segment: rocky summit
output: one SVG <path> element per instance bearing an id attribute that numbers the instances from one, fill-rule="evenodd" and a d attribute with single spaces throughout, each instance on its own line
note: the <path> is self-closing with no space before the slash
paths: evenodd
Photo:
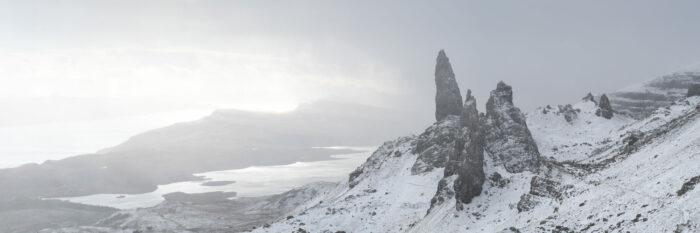
<path id="1" fill-rule="evenodd" d="M 440 121 L 449 115 L 454 115 L 458 116 L 461 114 L 462 102 L 461 93 L 455 78 L 455 76 L 448 58 L 443 50 L 441 50 L 438 55 L 435 70 L 436 98 L 435 96 L 436 108 L 435 116 L 437 121 Z"/>
<path id="2" fill-rule="evenodd" d="M 513 103 L 513 96 L 512 87 L 503 82 L 499 82 L 496 89 L 491 92 L 490 97 L 486 105 L 486 112 L 484 125 L 486 133 L 485 136 L 485 148 L 489 155 L 498 163 L 503 165 L 510 172 L 537 171 L 539 164 L 539 153 L 537 145 L 533 139 L 525 121 L 525 117 L 519 108 L 515 107 Z"/>
<path id="3" fill-rule="evenodd" d="M 599 107 L 596 113 L 596 115 L 602 117 L 606 119 L 611 119 L 613 116 L 614 112 L 608 98 L 604 93 L 600 98 L 599 104 L 598 107 Z"/>

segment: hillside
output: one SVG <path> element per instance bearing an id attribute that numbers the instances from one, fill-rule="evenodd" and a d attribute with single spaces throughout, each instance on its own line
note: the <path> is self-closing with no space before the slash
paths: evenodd
<path id="1" fill-rule="evenodd" d="M 641 120 L 636 120 L 623 114 L 616 114 L 607 119 L 596 114 L 601 106 L 589 100 L 568 106 L 540 108 L 528 114 L 527 123 L 519 122 L 519 112 L 505 104 L 495 107 L 501 112 L 480 114 L 480 126 L 492 131 L 498 128 L 516 129 L 512 125 L 528 126 L 539 149 L 539 164 L 534 167 L 510 167 L 509 158 L 524 162 L 523 151 L 531 146 L 526 143 L 528 134 L 512 133 L 503 136 L 506 142 L 491 145 L 489 141 L 502 139 L 485 136 L 483 162 L 484 182 L 478 195 L 464 201 L 463 183 L 458 182 L 466 173 L 454 173 L 450 164 L 435 161 L 450 161 L 463 137 L 467 142 L 475 138 L 458 135 L 478 129 L 464 124 L 465 115 L 444 117 L 419 136 L 402 137 L 384 144 L 375 153 L 332 192 L 308 202 L 290 214 L 293 218 L 281 219 L 267 227 L 257 229 L 252 232 L 628 232 L 697 232 L 700 228 L 700 190 L 693 188 L 700 178 L 700 97 L 689 97 L 670 102 L 670 106 L 661 108 Z M 437 151 L 427 164 L 424 151 L 417 150 L 426 138 L 433 143 L 427 151 Z M 500 83 L 490 98 L 512 98 L 512 94 L 502 94 Z M 457 169 L 467 165 L 477 151 L 467 151 L 467 163 L 458 164 Z M 518 153 L 506 153 L 513 148 L 520 149 Z M 424 169 L 415 170 L 417 164 Z M 491 121 L 503 118 L 507 120 Z"/>

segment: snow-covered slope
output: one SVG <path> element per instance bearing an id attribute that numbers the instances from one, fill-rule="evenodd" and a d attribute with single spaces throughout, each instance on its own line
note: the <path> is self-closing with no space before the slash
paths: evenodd
<path id="1" fill-rule="evenodd" d="M 293 218 L 281 219 L 267 227 L 257 229 L 253 232 L 532 232 L 698 232 L 700 227 L 700 189 L 689 189 L 679 196 L 682 186 L 691 187 L 692 178 L 700 175 L 700 96 L 674 102 L 670 107 L 657 110 L 651 116 L 636 122 L 626 116 L 617 116 L 610 120 L 595 116 L 594 103 L 584 102 L 574 105 L 574 109 L 581 109 L 576 120 L 568 122 L 560 115 L 542 112 L 529 114 L 528 123 L 540 148 L 561 148 L 566 144 L 566 150 L 544 150 L 543 155 L 552 158 L 543 160 L 539 172 L 508 173 L 502 166 L 494 166 L 489 156 L 485 156 L 485 171 L 487 178 L 483 192 L 461 210 L 456 210 L 454 198 L 427 211 L 442 174 L 442 167 L 426 173 L 412 174 L 411 169 L 418 156 L 412 152 L 416 137 L 404 137 L 383 145 L 351 177 L 353 181 L 340 184 L 334 191 L 299 207 L 293 214 Z"/>
<path id="2" fill-rule="evenodd" d="M 527 122 L 530 129 L 542 155 L 546 157 L 551 157 L 559 161 L 570 160 L 580 160 L 586 158 L 593 149 L 609 141 L 614 140 L 611 135 L 625 125 L 629 124 L 635 120 L 628 116 L 623 114 L 616 114 L 610 119 L 606 119 L 595 114 L 598 108 L 595 102 L 584 100 L 580 102 L 572 105 L 570 109 L 565 106 L 559 106 L 555 107 L 547 106 L 539 108 L 527 114 Z"/>
<path id="3" fill-rule="evenodd" d="M 611 100 L 612 106 L 615 110 L 626 113 L 638 119 L 644 118 L 660 107 L 667 106 L 677 100 L 685 97 L 690 84 L 700 84 L 700 69 L 694 68 L 689 68 L 684 71 L 672 73 L 643 83 L 633 85 L 609 94 Z"/>

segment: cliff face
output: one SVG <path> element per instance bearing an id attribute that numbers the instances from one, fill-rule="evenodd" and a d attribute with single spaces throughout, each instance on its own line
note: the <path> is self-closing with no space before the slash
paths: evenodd
<path id="1" fill-rule="evenodd" d="M 489 99 L 486 105 L 486 113 L 484 121 L 485 132 L 485 149 L 495 162 L 501 164 L 510 172 L 537 171 L 539 164 L 539 153 L 537 145 L 533 139 L 525 121 L 525 117 L 519 108 L 515 107 L 513 103 L 513 96 L 512 87 L 502 82 L 499 82 L 496 89 L 492 91 Z"/>

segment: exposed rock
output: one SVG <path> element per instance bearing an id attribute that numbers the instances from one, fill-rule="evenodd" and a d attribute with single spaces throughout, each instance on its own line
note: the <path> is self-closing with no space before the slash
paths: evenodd
<path id="1" fill-rule="evenodd" d="M 454 187 L 455 193 L 458 203 L 470 203 L 473 197 L 480 195 L 485 178 L 483 167 L 484 163 L 484 135 L 480 125 L 479 114 L 476 105 L 476 100 L 471 94 L 471 90 L 468 90 L 465 102 L 460 119 L 460 137 L 458 141 L 455 153 L 457 161 L 457 167 L 456 171 L 458 176 L 454 183 Z"/>
<path id="2" fill-rule="evenodd" d="M 431 200 L 431 208 L 437 204 L 441 204 L 447 199 L 455 196 L 457 200 L 457 208 L 461 209 L 462 204 L 470 203 L 473 197 L 478 196 L 481 192 L 485 177 L 483 169 L 483 135 L 480 124 L 479 113 L 476 107 L 476 100 L 471 94 L 471 90 L 468 90 L 465 102 L 459 121 L 458 137 L 456 139 L 454 152 L 450 155 L 444 171 L 444 175 L 438 185 L 438 189 L 435 195 Z"/>
<path id="3" fill-rule="evenodd" d="M 608 97 L 604 94 L 600 97 L 600 101 L 598 110 L 596 111 L 596 115 L 607 119 L 611 119 L 613 116 L 613 112 L 614 112 L 610 104 Z"/>
<path id="4" fill-rule="evenodd" d="M 448 58 L 443 50 L 441 50 L 438 55 L 435 71 L 435 82 L 437 90 L 436 95 L 436 120 L 439 121 L 450 115 L 460 115 L 461 113 L 462 103 L 461 94 Z"/>
<path id="5" fill-rule="evenodd" d="M 574 109 L 572 105 L 570 104 L 568 104 L 563 106 L 559 105 L 558 107 L 559 109 L 559 113 L 563 115 L 565 119 L 568 123 L 572 123 L 574 120 L 578 118 L 578 114 L 580 111 L 580 109 Z"/>
<path id="6" fill-rule="evenodd" d="M 536 144 L 527 126 L 524 115 L 518 108 L 513 105 L 513 96 L 511 87 L 502 82 L 499 82 L 496 89 L 491 92 L 490 98 L 486 105 L 486 116 L 484 121 L 485 131 L 485 148 L 489 155 L 493 158 L 496 163 L 504 165 L 507 171 L 514 173 L 525 171 L 534 171 L 538 170 L 539 164 L 539 152 Z"/>
<path id="7" fill-rule="evenodd" d="M 517 205 L 518 212 L 528 211 L 532 209 L 541 203 L 539 200 L 543 198 L 547 198 L 555 200 L 560 202 L 563 200 L 565 191 L 574 187 L 570 185 L 563 185 L 558 181 L 549 177 L 533 176 L 530 182 L 530 189 L 528 193 L 522 195 Z"/>
<path id="8" fill-rule="evenodd" d="M 690 84 L 688 88 L 687 98 L 688 97 L 695 96 L 700 96 L 700 84 Z"/>
<path id="9" fill-rule="evenodd" d="M 684 195 L 684 194 L 693 189 L 694 189 L 697 184 L 700 183 L 700 175 L 698 176 L 696 176 L 690 179 L 682 185 L 681 189 L 677 191 L 677 195 L 680 196 Z"/>
<path id="10" fill-rule="evenodd" d="M 596 98 L 592 95 L 593 94 L 589 92 L 586 96 L 581 99 L 585 101 L 590 101 L 596 104 L 597 106 L 598 102 L 594 99 Z"/>
<path id="11" fill-rule="evenodd" d="M 524 193 L 526 194 L 521 195 L 519 202 L 518 202 L 516 207 L 517 207 L 518 212 L 525 212 L 533 209 L 541 203 L 536 199 L 536 197 L 528 193 Z"/>
<path id="12" fill-rule="evenodd" d="M 455 153 L 456 143 L 459 136 L 460 120 L 460 116 L 450 115 L 444 119 L 435 123 L 427 129 L 419 136 L 412 152 L 419 155 L 412 168 L 412 174 L 418 174 L 431 171 L 435 168 L 440 168 L 445 167 L 447 161 L 450 156 Z"/>

